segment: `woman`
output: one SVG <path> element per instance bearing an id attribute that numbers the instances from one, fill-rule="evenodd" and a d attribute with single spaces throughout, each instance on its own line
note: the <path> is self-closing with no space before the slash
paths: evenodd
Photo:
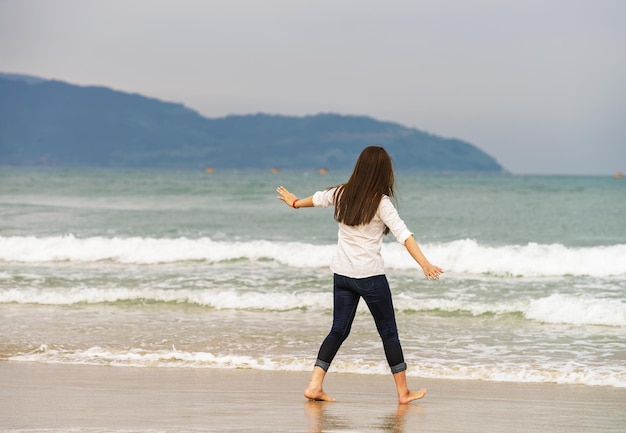
<path id="1" fill-rule="evenodd" d="M 403 244 L 409 253 L 420 266 L 428 279 L 437 279 L 443 270 L 428 261 L 398 213 L 392 202 L 395 181 L 391 158 L 383 147 L 369 146 L 362 151 L 348 182 L 301 199 L 281 186 L 277 188 L 278 198 L 293 208 L 334 206 L 334 216 L 338 223 L 338 245 L 330 267 L 334 274 L 334 301 L 333 324 L 330 332 L 322 344 L 313 370 L 311 380 L 303 395 L 311 400 L 334 401 L 323 389 L 323 381 L 330 365 L 341 345 L 349 334 L 360 297 L 364 298 L 375 321 L 397 389 L 399 403 L 404 404 L 424 397 L 426 390 L 410 391 L 406 381 L 406 365 L 398 335 L 390 289 L 384 271 L 384 263 L 380 253 L 383 236 L 391 231 L 399 242 Z"/>

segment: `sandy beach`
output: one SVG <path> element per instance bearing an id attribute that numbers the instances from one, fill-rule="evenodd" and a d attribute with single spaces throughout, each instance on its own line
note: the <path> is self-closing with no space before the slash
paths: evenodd
<path id="1" fill-rule="evenodd" d="M 626 426 L 626 390 L 613 388 L 543 384 L 517 384 L 471 381 L 450 381 L 409 378 L 413 387 L 425 386 L 430 389 L 426 398 L 410 405 L 397 406 L 391 377 L 367 375 L 329 374 L 326 391 L 339 400 L 331 403 L 309 402 L 301 395 L 309 373 L 248 370 L 140 368 L 83 366 L 12 362 L 0 362 L 0 431 L 177 432 L 484 432 L 619 432 Z"/>

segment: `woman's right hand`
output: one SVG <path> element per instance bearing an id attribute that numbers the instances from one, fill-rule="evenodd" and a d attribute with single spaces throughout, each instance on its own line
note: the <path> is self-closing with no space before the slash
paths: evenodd
<path id="1" fill-rule="evenodd" d="M 276 190 L 276 191 L 279 195 L 276 197 L 280 200 L 281 200 L 286 204 L 291 207 L 293 207 L 294 202 L 298 199 L 296 195 L 290 192 L 285 188 L 283 186 L 279 186 Z"/>

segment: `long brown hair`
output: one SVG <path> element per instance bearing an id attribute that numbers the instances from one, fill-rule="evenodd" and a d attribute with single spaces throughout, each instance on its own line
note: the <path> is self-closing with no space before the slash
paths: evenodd
<path id="1" fill-rule="evenodd" d="M 334 199 L 335 204 L 334 217 L 337 221 L 350 226 L 356 226 L 369 223 L 375 215 L 383 194 L 391 198 L 395 197 L 395 180 L 392 161 L 386 150 L 379 146 L 369 146 L 362 151 L 356 163 L 351 176 L 347 182 L 338 186 Z M 386 226 L 384 234 L 388 234 L 389 230 Z"/>

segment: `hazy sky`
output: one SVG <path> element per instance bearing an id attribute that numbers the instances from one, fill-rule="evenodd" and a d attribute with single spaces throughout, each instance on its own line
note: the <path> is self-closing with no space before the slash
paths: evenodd
<path id="1" fill-rule="evenodd" d="M 298 116 L 323 112 L 364 115 L 413 127 L 442 136 L 465 139 L 488 152 L 513 173 L 610 174 L 626 169 L 626 0 L 125 0 L 0 0 L 0 71 L 35 75 L 83 85 L 98 85 L 181 103 L 209 117 L 260 112 Z"/>

